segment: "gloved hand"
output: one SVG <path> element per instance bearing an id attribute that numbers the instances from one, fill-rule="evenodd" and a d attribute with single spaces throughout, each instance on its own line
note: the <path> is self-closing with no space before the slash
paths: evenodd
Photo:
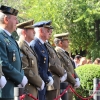
<path id="1" fill-rule="evenodd" d="M 26 76 L 24 76 L 22 81 L 21 84 L 18 85 L 18 87 L 25 87 L 25 86 L 28 82 L 28 80 Z"/>
<path id="2" fill-rule="evenodd" d="M 1 76 L 0 81 L 0 88 L 2 88 L 6 85 L 7 81 L 5 77 L 3 76 Z"/>
<path id="3" fill-rule="evenodd" d="M 45 84 L 43 80 L 42 79 L 42 84 L 40 88 L 38 87 L 37 89 L 40 91 L 44 89 Z"/>
<path id="4" fill-rule="evenodd" d="M 21 84 L 18 85 L 19 88 L 23 88 Z"/>
<path id="5" fill-rule="evenodd" d="M 50 80 L 48 84 L 47 85 L 47 86 L 51 86 L 54 82 L 53 78 L 50 76 L 49 75 L 49 80 Z"/>
<path id="6" fill-rule="evenodd" d="M 74 86 L 75 88 L 79 88 L 80 84 L 79 78 L 74 79 L 76 80 L 76 82 Z"/>
<path id="7" fill-rule="evenodd" d="M 67 78 L 67 73 L 65 73 L 60 79 L 61 82 L 64 82 Z"/>

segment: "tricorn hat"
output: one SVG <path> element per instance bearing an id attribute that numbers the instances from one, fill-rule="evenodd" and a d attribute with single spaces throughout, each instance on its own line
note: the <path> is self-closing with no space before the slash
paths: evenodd
<path id="1" fill-rule="evenodd" d="M 26 29 L 34 28 L 33 24 L 34 20 L 31 20 L 27 21 L 17 24 L 17 28 Z"/>
<path id="2" fill-rule="evenodd" d="M 0 7 L 0 11 L 5 14 L 9 14 L 17 16 L 18 12 L 19 11 L 15 9 L 7 6 L 1 5 Z"/>

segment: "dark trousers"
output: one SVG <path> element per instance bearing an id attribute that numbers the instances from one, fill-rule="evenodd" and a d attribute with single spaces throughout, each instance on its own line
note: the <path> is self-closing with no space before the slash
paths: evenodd
<path id="1" fill-rule="evenodd" d="M 51 90 L 46 92 L 46 100 L 53 100 L 57 97 L 58 97 L 59 94 L 60 96 L 60 89 L 54 89 L 56 90 Z M 59 98 L 59 100 L 60 100 L 60 99 Z"/>
<path id="2" fill-rule="evenodd" d="M 39 96 L 39 100 L 46 100 L 46 86 L 43 90 L 38 92 Z"/>
<path id="3" fill-rule="evenodd" d="M 11 98 L 12 99 L 7 98 L 9 99 L 5 98 L 0 98 L 0 100 L 15 100 Z"/>

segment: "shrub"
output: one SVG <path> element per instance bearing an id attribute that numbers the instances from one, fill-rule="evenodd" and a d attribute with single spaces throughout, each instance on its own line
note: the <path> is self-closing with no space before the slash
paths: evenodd
<path id="1" fill-rule="evenodd" d="M 80 79 L 81 84 L 80 88 L 79 88 L 75 91 L 80 95 L 84 97 L 88 97 L 89 95 L 89 90 L 93 90 L 93 79 L 96 78 L 100 78 L 100 65 L 91 64 L 88 64 L 80 66 L 75 69 L 77 74 L 78 74 L 78 75 Z M 78 99 L 78 98 L 75 100 L 80 100 L 82 99 Z"/>

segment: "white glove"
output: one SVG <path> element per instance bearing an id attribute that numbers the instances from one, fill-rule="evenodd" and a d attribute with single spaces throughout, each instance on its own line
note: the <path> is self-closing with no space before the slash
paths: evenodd
<path id="1" fill-rule="evenodd" d="M 18 85 L 19 88 L 23 88 L 21 84 Z"/>
<path id="2" fill-rule="evenodd" d="M 60 79 L 61 82 L 64 82 L 67 78 L 67 73 L 65 73 Z"/>
<path id="3" fill-rule="evenodd" d="M 76 82 L 74 86 L 75 88 L 79 88 L 80 84 L 79 78 L 74 79 L 76 80 Z"/>
<path id="4" fill-rule="evenodd" d="M 49 86 L 53 85 L 54 81 L 52 77 L 50 76 L 49 75 L 50 82 L 46 85 Z"/>
<path id="5" fill-rule="evenodd" d="M 42 79 L 42 84 L 40 88 L 36 88 L 40 91 L 43 90 L 45 85 L 44 81 Z"/>
<path id="6" fill-rule="evenodd" d="M 24 87 L 25 87 L 25 86 L 28 82 L 28 80 L 26 76 L 24 76 L 22 81 L 21 84 L 18 85 L 18 87 L 21 87 L 19 88 Z"/>
<path id="7" fill-rule="evenodd" d="M 1 76 L 0 81 L 0 88 L 2 88 L 6 85 L 7 81 L 5 77 L 3 76 Z"/>

